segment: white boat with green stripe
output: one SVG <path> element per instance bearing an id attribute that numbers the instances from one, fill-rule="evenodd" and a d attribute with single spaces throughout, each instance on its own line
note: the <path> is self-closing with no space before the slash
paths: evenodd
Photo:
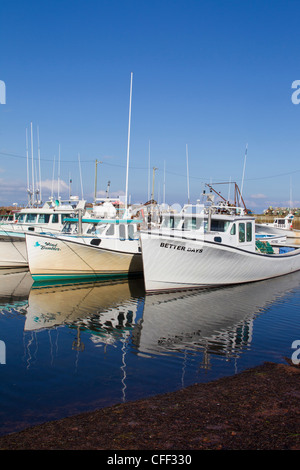
<path id="1" fill-rule="evenodd" d="M 74 279 L 99 278 L 119 278 L 142 274 L 142 260 L 138 229 L 143 220 L 135 219 L 121 219 L 71 218 L 65 220 L 65 226 L 62 233 L 56 236 L 49 234 L 26 234 L 26 243 L 29 268 L 34 281 Z"/>

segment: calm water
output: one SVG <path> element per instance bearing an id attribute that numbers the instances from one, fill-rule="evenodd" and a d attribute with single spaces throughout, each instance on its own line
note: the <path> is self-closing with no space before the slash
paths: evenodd
<path id="1" fill-rule="evenodd" d="M 293 340 L 300 339 L 300 272 L 272 280 L 239 286 L 186 293 L 164 294 L 145 296 L 142 279 L 109 283 L 97 283 L 43 287 L 34 284 L 28 271 L 7 273 L 3 270 L 0 274 L 0 340 L 4 342 L 6 350 L 5 364 L 0 364 L 0 434 L 16 431 L 35 424 L 110 405 L 175 390 L 196 383 L 206 382 L 224 376 L 229 376 L 266 361 L 285 362 L 284 357 L 291 357 Z"/>

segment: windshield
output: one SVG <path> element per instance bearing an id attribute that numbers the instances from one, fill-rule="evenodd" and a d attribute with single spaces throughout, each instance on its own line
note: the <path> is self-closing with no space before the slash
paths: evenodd
<path id="1" fill-rule="evenodd" d="M 78 225 L 77 221 L 76 223 L 66 222 L 62 230 L 63 233 L 77 233 L 78 229 Z"/>
<path id="2" fill-rule="evenodd" d="M 18 223 L 23 223 L 25 219 L 25 214 L 19 214 L 17 217 Z"/>
<path id="3" fill-rule="evenodd" d="M 230 221 L 220 220 L 216 219 L 212 219 L 211 222 L 211 231 L 225 232 L 228 228 L 230 224 Z"/>
<path id="4" fill-rule="evenodd" d="M 178 228 L 179 225 L 181 221 L 181 217 L 170 216 L 168 215 L 169 216 L 164 216 L 161 226 L 163 228 L 169 228 L 173 229 L 174 228 Z"/>

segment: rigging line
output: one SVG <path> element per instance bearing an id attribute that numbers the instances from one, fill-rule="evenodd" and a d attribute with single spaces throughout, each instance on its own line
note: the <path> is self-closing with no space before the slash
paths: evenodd
<path id="1" fill-rule="evenodd" d="M 300 172 L 300 169 L 294 170 L 289 172 L 281 173 L 273 175 L 257 177 L 253 178 L 245 178 L 244 182 L 245 181 L 251 181 L 268 179 L 281 177 L 282 176 L 287 176 L 292 174 L 296 174 Z M 26 159 L 28 157 L 21 155 L 5 152 L 0 151 L 0 155 L 9 156 L 16 158 Z M 105 165 L 115 167 L 125 168 L 127 165 L 105 162 L 101 162 Z M 164 172 L 177 176 L 186 177 L 186 175 L 167 170 Z M 148 172 L 148 167 L 142 167 L 130 166 L 130 169 L 135 170 L 147 170 Z M 190 174 L 190 178 L 200 180 L 207 180 L 210 178 L 199 177 L 191 175 Z M 78 163 L 78 160 L 61 160 L 61 163 L 74 163 L 74 162 Z M 81 163 L 95 163 L 95 159 L 90 160 L 85 160 Z M 41 161 L 53 162 L 53 159 L 41 158 Z M 159 167 L 158 170 L 159 172 Z M 240 178 L 235 178 L 238 179 Z"/>
<path id="2" fill-rule="evenodd" d="M 25 262 L 27 261 L 23 254 L 17 247 L 15 243 L 18 240 L 14 240 L 12 235 L 12 237 L 8 234 L 11 232 L 4 230 L 3 229 L 4 234 L 9 237 L 9 241 Z"/>
<path id="3" fill-rule="evenodd" d="M 76 255 L 83 263 L 87 265 L 94 274 L 95 275 L 97 275 L 96 271 L 78 254 L 67 242 L 69 241 L 67 240 L 60 239 L 60 241 L 72 251 L 74 255 Z M 88 245 L 86 244 L 86 246 L 90 246 Z"/>

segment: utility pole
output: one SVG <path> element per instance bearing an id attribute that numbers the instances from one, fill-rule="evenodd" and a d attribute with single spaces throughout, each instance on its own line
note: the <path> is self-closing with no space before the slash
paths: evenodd
<path id="1" fill-rule="evenodd" d="M 101 161 L 96 160 L 95 163 L 95 186 L 94 199 L 94 203 L 96 203 L 97 191 L 97 167 L 98 163 L 104 163 Z"/>
<path id="2" fill-rule="evenodd" d="M 155 171 L 159 168 L 153 167 L 153 178 L 152 189 L 152 193 L 151 200 L 154 200 L 154 187 L 155 175 Z"/>

